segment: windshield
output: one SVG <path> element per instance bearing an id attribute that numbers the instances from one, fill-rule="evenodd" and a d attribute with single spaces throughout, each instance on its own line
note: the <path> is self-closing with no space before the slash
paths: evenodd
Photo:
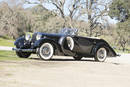
<path id="1" fill-rule="evenodd" d="M 64 29 L 61 29 L 59 33 L 61 34 L 68 35 L 76 35 L 78 30 L 76 29 L 66 28 L 62 28 Z"/>

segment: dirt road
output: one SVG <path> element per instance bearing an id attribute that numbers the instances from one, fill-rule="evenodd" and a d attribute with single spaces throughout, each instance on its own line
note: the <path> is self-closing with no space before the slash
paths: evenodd
<path id="1" fill-rule="evenodd" d="M 6 50 L 4 51 L 8 50 L 6 51 L 12 51 L 12 49 L 13 47 L 1 46 L 0 45 L 0 50 Z"/>
<path id="2" fill-rule="evenodd" d="M 130 87 L 130 54 L 122 54 L 122 56 L 117 58 L 108 58 L 107 61 L 103 63 L 95 62 L 92 60 L 88 59 L 84 59 L 81 61 L 75 61 L 71 58 L 61 57 L 56 57 L 52 60 L 50 61 L 46 61 L 38 60 L 37 58 L 33 58 L 29 60 L 23 61 L 0 61 L 0 87 Z"/>

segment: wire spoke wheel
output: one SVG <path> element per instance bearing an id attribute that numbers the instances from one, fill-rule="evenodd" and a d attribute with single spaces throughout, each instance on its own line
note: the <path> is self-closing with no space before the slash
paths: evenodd
<path id="1" fill-rule="evenodd" d="M 54 49 L 51 43 L 45 43 L 40 47 L 39 52 L 39 54 L 40 58 L 44 60 L 48 60 L 51 59 L 54 53 Z"/>
<path id="2" fill-rule="evenodd" d="M 96 61 L 103 62 L 105 61 L 107 56 L 107 52 L 105 48 L 103 47 L 101 48 L 99 48 L 96 53 L 95 58 Z"/>

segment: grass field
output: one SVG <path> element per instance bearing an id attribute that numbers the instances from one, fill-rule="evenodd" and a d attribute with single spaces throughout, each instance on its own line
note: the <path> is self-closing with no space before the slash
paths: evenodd
<path id="1" fill-rule="evenodd" d="M 26 59 L 19 58 L 17 57 L 15 52 L 13 51 L 0 51 L 0 61 L 9 60 L 24 60 Z"/>
<path id="2" fill-rule="evenodd" d="M 8 39 L 0 38 L 0 46 L 7 46 L 14 47 L 14 40 Z"/>

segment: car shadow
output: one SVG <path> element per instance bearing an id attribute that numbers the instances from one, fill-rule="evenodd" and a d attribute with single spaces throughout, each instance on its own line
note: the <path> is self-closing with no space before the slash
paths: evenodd
<path id="1" fill-rule="evenodd" d="M 80 60 L 68 59 L 52 59 L 49 61 L 91 61 L 96 62 L 94 60 L 90 60 L 84 59 Z"/>
<path id="2" fill-rule="evenodd" d="M 46 60 L 47 61 L 87 61 L 92 62 L 96 62 L 96 61 L 88 59 L 77 60 L 71 59 L 64 59 L 54 58 L 56 59 Z M 29 59 L 42 61 L 42 59 L 38 58 L 29 58 Z M 91 59 L 92 59 L 92 58 L 91 57 Z M 43 61 L 44 61 L 44 60 L 43 59 Z"/>

